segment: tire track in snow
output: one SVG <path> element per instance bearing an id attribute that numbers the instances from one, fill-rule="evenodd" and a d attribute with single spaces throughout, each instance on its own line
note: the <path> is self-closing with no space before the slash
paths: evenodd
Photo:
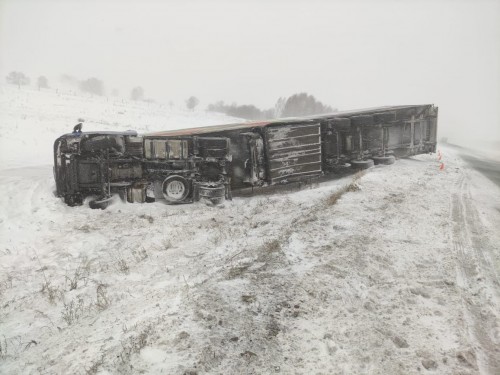
<path id="1" fill-rule="evenodd" d="M 499 282 L 495 279 L 487 279 L 496 276 L 491 264 L 485 257 L 481 244 L 474 240 L 472 233 L 479 233 L 481 229 L 476 210 L 472 205 L 468 185 L 467 176 L 463 171 L 457 182 L 457 190 L 452 196 L 451 203 L 452 235 L 454 251 L 457 255 L 457 283 L 461 290 L 462 303 L 468 334 L 472 342 L 479 371 L 486 374 L 500 374 L 500 355 L 498 331 L 498 319 L 494 311 L 495 304 L 485 293 L 485 282 Z"/>

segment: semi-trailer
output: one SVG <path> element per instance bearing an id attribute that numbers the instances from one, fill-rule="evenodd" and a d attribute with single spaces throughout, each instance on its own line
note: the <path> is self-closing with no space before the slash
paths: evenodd
<path id="1" fill-rule="evenodd" d="M 81 205 L 86 197 L 91 197 L 90 206 L 94 208 L 105 208 L 116 193 L 129 202 L 147 202 L 161 200 L 169 204 L 189 203 L 200 200 L 215 204 L 231 198 L 231 191 L 253 187 L 266 187 L 310 180 L 314 178 L 335 178 L 345 168 L 365 169 L 377 164 L 393 164 L 395 159 L 425 153 L 436 152 L 438 107 L 431 105 L 405 105 L 381 107 L 296 118 L 279 119 L 164 131 L 139 135 L 136 131 L 116 132 L 83 132 L 79 129 L 58 138 L 54 144 L 54 173 L 57 194 L 70 206 Z"/>

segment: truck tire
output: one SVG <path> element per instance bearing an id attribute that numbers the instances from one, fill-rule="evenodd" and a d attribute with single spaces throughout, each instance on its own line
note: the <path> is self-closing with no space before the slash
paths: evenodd
<path id="1" fill-rule="evenodd" d="M 351 163 L 351 168 L 352 168 L 356 170 L 362 170 L 367 169 L 374 166 L 374 161 L 370 159 L 366 159 L 368 160 L 351 160 L 350 165 Z"/>
<path id="2" fill-rule="evenodd" d="M 387 165 L 394 164 L 395 160 L 395 157 L 391 155 L 386 155 L 388 156 L 378 156 L 372 157 L 373 160 L 375 165 Z"/>
<path id="3" fill-rule="evenodd" d="M 163 195 L 166 201 L 170 204 L 183 203 L 189 195 L 190 191 L 190 185 L 189 181 L 185 178 L 179 175 L 171 175 L 164 180 L 162 185 L 162 189 Z"/>
<path id="4" fill-rule="evenodd" d="M 224 184 L 219 183 L 215 184 L 203 184 L 199 186 L 199 196 L 200 200 L 208 204 L 215 205 L 222 204 L 225 200 L 225 193 L 226 189 Z"/>

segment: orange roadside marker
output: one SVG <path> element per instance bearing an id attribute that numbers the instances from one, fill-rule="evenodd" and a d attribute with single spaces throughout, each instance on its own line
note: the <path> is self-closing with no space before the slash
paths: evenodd
<path id="1" fill-rule="evenodd" d="M 440 164 L 440 168 L 438 169 L 443 170 L 444 170 L 444 163 L 441 162 Z"/>

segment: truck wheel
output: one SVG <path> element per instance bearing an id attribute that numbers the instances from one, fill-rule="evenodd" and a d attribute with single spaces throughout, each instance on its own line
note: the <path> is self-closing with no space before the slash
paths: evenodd
<path id="1" fill-rule="evenodd" d="M 387 155 L 389 156 L 378 156 L 372 157 L 373 160 L 375 165 L 387 165 L 394 164 L 395 160 L 395 157 L 391 155 Z"/>
<path id="2" fill-rule="evenodd" d="M 165 179 L 162 185 L 162 189 L 163 195 L 166 201 L 171 204 L 178 203 L 182 203 L 188 196 L 190 192 L 190 185 L 188 181 L 184 177 L 177 175 L 172 175 Z"/>
<path id="3" fill-rule="evenodd" d="M 225 191 L 226 189 L 224 184 L 204 184 L 199 186 L 199 196 L 200 200 L 212 205 L 217 205 L 223 203 L 225 199 Z"/>
<path id="4" fill-rule="evenodd" d="M 69 207 L 79 206 L 83 204 L 83 198 L 81 194 L 66 194 L 64 197 L 64 201 Z"/>
<path id="5" fill-rule="evenodd" d="M 113 197 L 104 197 L 102 198 L 94 199 L 89 202 L 89 207 L 92 209 L 100 209 L 104 210 L 106 208 L 111 204 Z"/>
<path id="6" fill-rule="evenodd" d="M 374 161 L 370 159 L 366 160 L 350 160 L 351 168 L 358 170 L 362 170 L 367 169 L 374 166 Z"/>

